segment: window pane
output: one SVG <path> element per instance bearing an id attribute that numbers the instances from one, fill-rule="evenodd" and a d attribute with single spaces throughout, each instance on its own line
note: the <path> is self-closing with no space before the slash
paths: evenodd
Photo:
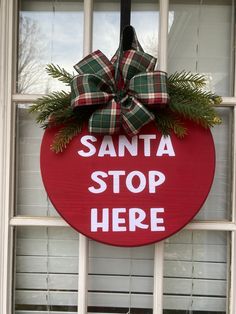
<path id="1" fill-rule="evenodd" d="M 153 300 L 152 296 L 153 290 L 153 267 L 154 247 L 153 245 L 134 248 L 130 248 L 114 247 L 97 243 L 93 241 L 89 241 L 89 297 L 88 302 L 89 308 L 89 312 L 116 313 L 127 313 L 132 308 L 131 313 L 152 313 L 147 309 L 152 309 Z"/>
<path id="2" fill-rule="evenodd" d="M 131 24 L 135 27 L 139 41 L 143 48 L 145 52 L 157 57 L 158 51 L 158 44 L 159 22 L 159 6 L 158 1 L 145 1 L 145 3 L 142 1 L 132 1 Z"/>
<path id="3" fill-rule="evenodd" d="M 228 235 L 226 232 L 210 231 L 187 231 L 185 230 L 168 239 L 165 243 L 164 284 L 164 305 L 165 313 L 190 313 L 226 313 L 227 303 L 227 276 L 229 268 L 227 256 L 228 256 Z"/>
<path id="4" fill-rule="evenodd" d="M 233 48 L 232 35 L 233 28 L 232 13 L 233 10 L 231 1 L 203 1 L 197 0 L 185 1 L 171 0 L 169 10 L 169 22 L 168 51 L 168 71 L 171 73 L 184 70 L 194 72 L 203 73 L 208 78 L 208 87 L 213 91 L 223 96 L 228 96 L 232 95 L 232 81 L 231 72 L 233 68 L 232 55 Z"/>
<path id="5" fill-rule="evenodd" d="M 15 260 L 16 264 L 15 283 L 15 314 L 22 313 L 41 314 L 56 311 L 63 313 L 77 313 L 78 287 L 78 255 L 79 247 L 78 234 L 70 228 L 20 227 L 16 231 L 16 253 Z"/>
<path id="6" fill-rule="evenodd" d="M 43 216 L 59 216 L 53 207 L 48 198 L 42 182 L 40 170 L 40 148 L 42 136 L 44 131 L 36 125 L 36 122 L 27 110 L 28 106 L 24 105 L 19 105 L 17 111 L 17 157 L 18 155 L 17 164 L 17 186 L 16 209 L 16 215 Z"/>
<path id="7" fill-rule="evenodd" d="M 119 44 L 120 17 L 120 5 L 119 1 L 102 1 L 94 0 L 93 29 L 93 51 L 98 49 L 102 51 L 107 57 L 109 60 L 113 56 L 117 49 Z"/>
<path id="8" fill-rule="evenodd" d="M 203 207 L 199 213 L 196 217 L 197 220 L 220 220 L 231 219 L 231 173 L 230 175 L 231 167 L 231 149 L 232 141 L 231 137 L 232 131 L 232 122 L 231 120 L 233 113 L 231 108 L 222 108 L 217 110 L 223 121 L 221 125 L 212 128 L 212 132 L 215 144 L 216 154 L 216 166 L 214 179 L 212 187 L 207 199 Z"/>
<path id="9" fill-rule="evenodd" d="M 57 64 L 73 73 L 73 65 L 77 63 L 82 58 L 83 36 L 83 6 L 82 1 L 71 0 L 69 1 L 60 1 L 20 0 L 19 25 L 18 65 L 18 81 L 17 88 L 19 93 L 47 93 L 52 90 L 65 88 L 64 85 L 49 77 L 46 73 L 45 66 L 50 63 Z"/>
<path id="10" fill-rule="evenodd" d="M 93 50 L 100 49 L 109 59 L 113 56 L 119 46 L 120 28 L 120 1 L 106 1 L 94 0 L 94 17 L 93 40 Z M 135 28 L 139 40 L 145 52 L 157 56 L 158 29 L 159 23 L 159 12 L 158 1 L 145 1 L 145 5 L 142 1 L 136 0 L 132 1 L 131 14 L 131 25 Z M 142 26 L 145 25 L 145 28 Z"/>

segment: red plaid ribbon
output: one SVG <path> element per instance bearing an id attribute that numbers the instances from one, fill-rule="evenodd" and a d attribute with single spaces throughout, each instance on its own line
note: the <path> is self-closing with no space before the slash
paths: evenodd
<path id="1" fill-rule="evenodd" d="M 112 134 L 120 132 L 121 127 L 131 136 L 137 134 L 142 127 L 154 119 L 154 115 L 148 109 L 148 107 L 153 108 L 166 105 L 169 101 L 169 97 L 167 91 L 167 73 L 160 71 L 154 71 L 156 59 L 148 54 L 144 53 L 137 39 L 134 29 L 132 27 L 133 33 L 133 39 L 130 50 L 122 51 L 121 45 L 110 62 L 102 52 L 98 50 L 90 54 L 77 64 L 76 63 L 75 68 L 79 74 L 72 80 L 72 105 L 74 108 L 84 106 L 97 105 L 98 107 L 91 116 L 89 122 L 89 130 L 91 133 Z"/>

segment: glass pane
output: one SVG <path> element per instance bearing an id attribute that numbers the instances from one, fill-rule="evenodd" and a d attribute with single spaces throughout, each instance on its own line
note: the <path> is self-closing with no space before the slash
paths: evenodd
<path id="1" fill-rule="evenodd" d="M 103 1 L 95 0 L 94 3 L 93 26 L 93 51 L 98 49 L 102 51 L 107 57 L 109 60 L 113 56 L 117 49 L 119 44 L 120 17 L 120 1 Z"/>
<path id="2" fill-rule="evenodd" d="M 93 50 L 100 49 L 109 59 L 113 56 L 119 46 L 120 28 L 120 1 L 106 1 L 94 0 L 94 17 L 93 40 Z M 142 1 L 135 0 L 132 1 L 131 14 L 131 25 L 135 27 L 138 38 L 145 52 L 157 56 L 158 29 L 159 23 L 158 1 L 145 1 L 145 5 Z M 145 28 L 142 26 L 145 25 Z"/>
<path id="3" fill-rule="evenodd" d="M 89 241 L 89 301 L 89 312 L 116 313 L 129 313 L 130 309 L 132 314 L 145 313 L 151 313 L 153 301 L 152 295 L 153 293 L 153 267 L 154 247 L 153 245 L 134 248 L 113 247 L 97 243 L 93 241 Z"/>
<path id="4" fill-rule="evenodd" d="M 228 235 L 226 232 L 210 231 L 189 231 L 185 230 L 168 239 L 165 243 L 164 283 L 164 304 L 165 314 L 173 313 L 184 314 L 206 313 L 210 314 L 217 313 L 226 313 L 227 303 L 227 290 L 228 282 L 227 282 L 229 266 L 227 257 L 229 253 L 228 250 Z"/>
<path id="5" fill-rule="evenodd" d="M 195 219 L 198 220 L 220 220 L 231 219 L 231 173 L 230 175 L 231 167 L 231 149 L 232 141 L 231 137 L 232 131 L 232 123 L 231 119 L 233 115 L 232 108 L 222 108 L 217 110 L 223 121 L 221 125 L 212 128 L 212 132 L 215 144 L 216 154 L 216 166 L 214 179 L 212 187 L 207 199 L 203 207 L 198 214 Z"/>
<path id="6" fill-rule="evenodd" d="M 44 313 L 56 313 L 56 311 L 63 313 L 77 313 L 78 287 L 78 259 L 79 243 L 78 239 L 79 235 L 70 228 L 20 227 L 16 231 L 16 252 L 15 261 L 16 265 L 15 276 L 15 292 L 14 296 L 15 302 L 15 314 L 22 313 L 29 313 L 33 314 Z"/>
<path id="7" fill-rule="evenodd" d="M 139 41 L 145 52 L 157 57 L 158 51 L 158 44 L 159 22 L 159 6 L 158 1 L 145 1 L 145 3 L 142 1 L 132 1 L 131 24 L 135 27 Z"/>
<path id="8" fill-rule="evenodd" d="M 45 70 L 45 66 L 50 63 L 57 64 L 73 73 L 73 65 L 77 63 L 82 57 L 83 38 L 83 6 L 82 1 L 73 0 L 67 1 L 60 1 L 20 0 L 19 25 L 18 63 L 18 76 L 17 89 L 19 93 L 47 93 L 52 90 L 65 88 L 64 85 L 53 79 L 48 76 Z"/>
<path id="9" fill-rule="evenodd" d="M 185 1 L 171 0 L 169 10 L 169 19 L 168 54 L 168 69 L 169 73 L 182 70 L 201 73 L 207 76 L 208 82 L 208 87 L 213 91 L 223 96 L 228 96 L 232 95 L 232 87 L 231 85 L 233 81 L 231 76 L 233 67 L 233 62 L 232 53 L 234 45 L 232 41 L 233 36 L 232 32 L 233 28 L 232 13 L 232 2 L 227 0 L 213 1 L 205 1 L 197 0 Z"/>
<path id="10" fill-rule="evenodd" d="M 17 157 L 18 155 L 17 163 L 17 186 L 16 209 L 16 215 L 43 216 L 59 216 L 50 202 L 45 191 L 41 177 L 40 168 L 40 148 L 42 136 L 44 131 L 36 125 L 35 119 L 28 113 L 26 105 L 19 105 L 17 109 Z"/>

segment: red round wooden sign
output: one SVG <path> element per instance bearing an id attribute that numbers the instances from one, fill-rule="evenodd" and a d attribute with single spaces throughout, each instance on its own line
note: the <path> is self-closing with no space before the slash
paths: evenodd
<path id="1" fill-rule="evenodd" d="M 85 130 L 73 139 L 64 152 L 57 154 L 51 151 L 50 146 L 57 129 L 46 129 L 41 146 L 41 173 L 46 190 L 51 201 L 61 216 L 74 228 L 83 234 L 93 239 L 107 244 L 119 246 L 137 246 L 149 244 L 162 240 L 174 234 L 186 225 L 197 213 L 203 204 L 210 190 L 214 176 L 215 162 L 215 150 L 211 132 L 193 124 L 188 123 L 188 135 L 183 139 L 179 139 L 174 135 L 167 137 L 162 136 L 152 124 L 143 128 L 139 134 L 131 138 L 123 134 L 112 136 L 103 136 L 90 134 Z"/>

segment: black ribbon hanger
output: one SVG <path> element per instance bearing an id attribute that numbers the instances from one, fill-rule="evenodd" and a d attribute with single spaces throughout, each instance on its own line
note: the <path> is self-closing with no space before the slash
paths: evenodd
<path id="1" fill-rule="evenodd" d="M 133 31 L 134 30 L 126 26 L 128 26 L 130 25 L 131 15 L 131 0 L 121 0 L 120 3 L 120 12 L 121 10 L 120 17 L 120 36 L 121 38 L 123 32 L 123 41 L 122 43 L 123 47 L 123 51 L 131 49 L 131 45 L 133 41 L 133 35 L 134 37 Z"/>

